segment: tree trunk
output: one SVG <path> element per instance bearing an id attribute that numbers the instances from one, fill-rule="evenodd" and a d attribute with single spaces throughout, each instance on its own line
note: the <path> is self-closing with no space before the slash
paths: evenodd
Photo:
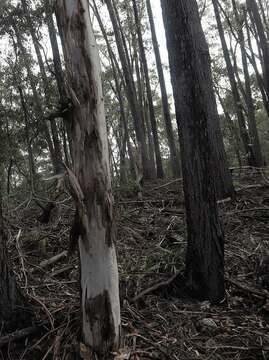
<path id="1" fill-rule="evenodd" d="M 256 122 L 255 108 L 252 96 L 251 84 L 248 66 L 247 56 L 246 52 L 245 43 L 245 39 L 243 29 L 243 22 L 240 21 L 240 18 L 235 0 L 232 0 L 232 3 L 237 25 L 239 40 L 241 53 L 243 69 L 245 82 L 245 100 L 247 109 L 250 138 L 252 147 L 253 155 L 255 159 L 255 163 L 256 167 L 262 167 L 264 164 L 259 138 Z"/>
<path id="2" fill-rule="evenodd" d="M 134 37 L 133 42 L 134 54 L 133 59 L 136 77 L 136 85 L 138 97 L 138 101 L 141 112 L 143 131 L 146 135 L 148 140 L 148 158 L 150 171 L 152 175 L 152 178 L 156 178 L 155 156 L 154 155 L 154 145 L 151 127 L 149 124 L 148 111 L 147 102 L 145 101 L 144 80 L 144 72 L 142 66 L 139 66 L 139 63 L 137 53 L 138 52 L 136 39 Z"/>
<path id="3" fill-rule="evenodd" d="M 164 177 L 164 173 L 162 163 L 161 153 L 160 149 L 159 138 L 157 128 L 157 124 L 154 109 L 152 94 L 149 75 L 148 65 L 145 52 L 140 24 L 141 19 L 140 21 L 139 17 L 136 2 L 136 0 L 132 0 L 134 15 L 135 22 L 138 40 L 139 50 L 143 67 L 145 79 L 146 88 L 147 96 L 148 101 L 149 115 L 153 136 L 154 143 L 154 147 L 156 159 L 157 177 L 162 178 Z"/>
<path id="4" fill-rule="evenodd" d="M 154 143 L 152 134 L 152 130 L 149 118 L 149 111 L 148 106 L 147 99 L 144 98 L 143 101 L 143 114 L 146 130 L 147 135 L 148 139 L 148 150 L 150 166 L 153 176 L 153 178 L 156 178 L 155 155 L 154 157 Z"/>
<path id="5" fill-rule="evenodd" d="M 93 7 L 97 20 L 106 43 L 110 59 L 114 78 L 116 91 L 116 95 L 118 99 L 120 108 L 121 119 L 123 123 L 124 130 L 126 138 L 129 157 L 130 165 L 130 171 L 133 178 L 135 179 L 136 175 L 135 164 L 134 157 L 131 145 L 128 127 L 128 123 L 125 110 L 124 104 L 124 100 L 122 95 L 121 86 L 119 79 L 119 77 L 123 79 L 122 75 L 119 68 L 117 66 L 117 62 L 114 53 L 108 40 L 108 38 L 95 2 L 93 0 Z"/>
<path id="6" fill-rule="evenodd" d="M 18 88 L 20 96 L 21 106 L 23 111 L 25 123 L 25 131 L 27 147 L 28 155 L 29 166 L 30 180 L 31 191 L 34 192 L 35 190 L 35 186 L 36 172 L 34 159 L 32 146 L 30 136 L 30 127 L 27 108 L 24 98 L 23 90 L 19 85 Z"/>
<path id="7" fill-rule="evenodd" d="M 53 144 L 47 123 L 45 119 L 43 110 L 42 106 L 37 90 L 33 74 L 28 59 L 28 55 L 22 42 L 20 34 L 16 26 L 15 21 L 13 24 L 14 31 L 16 35 L 17 40 L 19 49 L 26 69 L 28 80 L 33 94 L 34 104 L 34 110 L 35 116 L 37 121 L 40 126 L 40 130 L 45 139 L 47 143 L 52 164 L 55 172 L 57 168 L 57 160 L 55 156 L 55 153 Z"/>
<path id="8" fill-rule="evenodd" d="M 199 19 L 198 7 L 195 0 L 161 0 L 168 52 L 171 76 L 176 109 L 177 122 L 180 129 L 180 139 L 182 159 L 183 180 L 185 199 L 188 240 L 186 259 L 186 268 L 185 273 L 187 286 L 191 291 L 193 295 L 200 299 L 208 299 L 212 302 L 220 302 L 224 297 L 224 238 L 218 215 L 214 174 L 214 160 L 212 156 L 212 143 L 210 137 L 210 124 L 216 107 L 210 75 L 210 69 L 208 49 Z"/>
<path id="9" fill-rule="evenodd" d="M 257 4 L 255 0 L 246 0 L 248 11 L 250 15 L 250 18 L 254 27 L 257 31 L 258 37 L 259 37 L 259 41 L 257 41 L 257 45 L 260 49 L 262 54 L 262 58 L 261 60 L 262 62 L 264 82 L 268 100 L 269 98 L 269 47 L 261 17 L 259 13 L 258 5 Z"/>
<path id="10" fill-rule="evenodd" d="M 83 328 L 82 330 L 84 342 L 101 358 L 107 357 L 111 351 L 118 349 L 120 337 L 120 311 L 117 262 L 114 242 L 115 236 L 113 214 L 113 203 L 111 185 L 107 136 L 105 119 L 104 102 L 102 92 L 100 63 L 96 44 L 90 19 L 87 0 L 57 0 L 56 5 L 56 15 L 63 46 L 67 69 L 68 79 L 71 89 L 73 109 L 72 137 L 74 165 L 74 172 L 68 171 L 71 188 L 78 212 L 79 218 L 79 247 L 81 270 L 81 299 Z"/>
<path id="11" fill-rule="evenodd" d="M 232 137 L 234 145 L 239 168 L 243 167 L 242 166 L 242 162 L 240 148 L 240 143 L 241 145 L 240 138 L 238 133 L 238 129 L 236 125 L 231 118 L 230 114 L 229 114 L 225 108 L 225 105 L 221 96 L 217 88 L 215 88 L 215 91 L 217 95 L 219 101 L 224 113 L 227 124 L 228 127 Z"/>
<path id="12" fill-rule="evenodd" d="M 37 58 L 41 76 L 44 94 L 45 94 L 45 98 L 47 109 L 51 109 L 51 101 L 49 93 L 49 82 L 47 77 L 45 68 L 40 49 L 39 43 L 35 32 L 33 23 L 30 14 L 30 10 L 27 5 L 26 0 L 21 0 L 22 6 L 27 20 L 27 24 L 29 29 L 34 46 Z M 60 172 L 62 160 L 62 152 L 59 138 L 57 125 L 55 119 L 51 119 L 50 122 L 51 131 L 54 150 L 54 155 L 56 164 L 55 173 Z"/>
<path id="13" fill-rule="evenodd" d="M 247 17 L 247 15 L 245 12 L 245 19 L 244 17 L 247 34 L 249 51 L 250 51 L 250 55 L 248 57 L 255 72 L 255 73 L 257 80 L 258 85 L 262 96 L 263 102 L 263 104 L 269 119 L 269 103 L 265 86 L 263 79 L 258 69 L 258 64 L 257 66 L 256 57 L 253 48 L 251 39 L 250 30 Z"/>
<path id="14" fill-rule="evenodd" d="M 258 0 L 260 12 L 261 12 L 261 15 L 263 22 L 266 34 L 267 39 L 269 36 L 269 27 L 268 18 L 266 14 L 265 15 L 265 11 L 262 0 Z M 267 5 L 268 7 L 268 4 Z"/>
<path id="15" fill-rule="evenodd" d="M 67 134 L 68 141 L 69 145 L 70 153 L 72 155 L 71 130 L 72 114 L 69 108 L 69 98 L 65 83 L 64 77 L 59 50 L 53 18 L 53 11 L 52 6 L 50 6 L 49 0 L 46 0 L 45 7 L 46 22 L 47 24 L 51 46 L 53 56 L 53 60 L 55 76 L 58 90 L 60 99 L 60 104 L 62 109 L 66 111 L 63 112 L 63 118 Z"/>
<path id="16" fill-rule="evenodd" d="M 137 96 L 135 89 L 133 77 L 130 71 L 130 67 L 125 52 L 121 34 L 117 20 L 114 7 L 111 0 L 105 0 L 109 14 L 113 27 L 115 35 L 116 42 L 121 63 L 122 67 L 123 74 L 125 81 L 126 93 L 132 116 L 136 135 L 139 148 L 142 156 L 143 170 L 143 174 L 145 178 L 152 178 L 152 175 L 150 171 L 145 134 L 143 131 L 143 126 L 142 121 L 141 110 L 138 105 Z"/>
<path id="17" fill-rule="evenodd" d="M 218 0 L 212 0 L 213 5 L 219 34 L 220 36 L 224 57 L 226 64 L 228 75 L 229 80 L 231 87 L 233 96 L 234 106 L 237 116 L 239 127 L 240 135 L 244 148 L 247 159 L 250 166 L 255 166 L 255 161 L 250 143 L 249 135 L 247 130 L 245 121 L 244 117 L 243 108 L 239 92 L 237 86 L 234 72 L 229 53 L 222 24 L 220 15 L 219 11 Z"/>
<path id="18" fill-rule="evenodd" d="M 6 235 L 4 229 L 3 217 L 2 210 L 2 187 L 0 184 L 0 313 L 1 333 L 11 332 L 29 325 L 31 316 L 28 308 L 28 312 L 27 314 L 26 302 L 19 289 L 16 282 L 14 275 L 10 270 L 8 265 L 9 263 L 8 259 L 8 255 L 6 245 Z M 3 177 L 3 173 L 1 170 L 1 174 Z M 3 164 L 0 164 L 1 169 Z"/>
<path id="19" fill-rule="evenodd" d="M 161 61 L 160 52 L 156 34 L 155 26 L 152 11 L 150 0 L 146 0 L 147 10 L 150 24 L 152 40 L 155 55 L 156 63 L 160 85 L 163 110 L 163 116 L 165 124 L 168 143 L 170 154 L 171 167 L 172 171 L 174 177 L 180 177 L 180 162 L 176 147 L 173 130 L 171 117 L 166 87 L 165 82 L 163 69 Z"/>

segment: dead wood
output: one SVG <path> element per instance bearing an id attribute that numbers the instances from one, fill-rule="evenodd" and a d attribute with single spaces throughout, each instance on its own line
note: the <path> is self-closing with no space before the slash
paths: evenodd
<path id="1" fill-rule="evenodd" d="M 43 324 L 32 326 L 33 327 L 28 327 L 24 329 L 18 330 L 10 334 L 0 337 L 0 348 L 12 342 L 14 342 L 27 338 L 28 336 L 36 334 L 41 330 L 42 326 L 46 325 L 46 322 L 41 323 Z"/>
<path id="2" fill-rule="evenodd" d="M 42 261 L 39 265 L 40 268 L 44 268 L 54 264 L 66 257 L 67 257 L 67 251 L 64 251 L 54 256 L 49 259 Z"/>
<path id="3" fill-rule="evenodd" d="M 246 285 L 242 284 L 239 282 L 233 279 L 226 277 L 225 276 L 225 280 L 233 285 L 237 287 L 245 292 L 246 292 L 255 296 L 262 298 L 269 299 L 269 292 L 265 291 L 263 291 L 250 287 Z"/>
<path id="4" fill-rule="evenodd" d="M 172 283 L 177 277 L 179 274 L 179 272 L 178 272 L 175 274 L 167 280 L 165 281 L 160 282 L 146 289 L 132 299 L 128 300 L 132 303 L 136 302 L 147 295 L 148 295 L 158 290 L 160 290 L 166 287 Z"/>

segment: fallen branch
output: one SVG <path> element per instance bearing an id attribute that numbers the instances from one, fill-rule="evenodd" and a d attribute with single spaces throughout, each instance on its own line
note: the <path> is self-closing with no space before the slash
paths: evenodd
<path id="1" fill-rule="evenodd" d="M 164 355 L 166 359 L 171 359 L 171 357 L 158 343 L 154 342 L 139 334 L 135 333 L 126 336 L 135 337 L 139 338 L 150 345 L 154 348 L 156 349 Z"/>
<path id="2" fill-rule="evenodd" d="M 46 320 L 45 322 L 43 322 L 39 325 L 34 326 L 25 328 L 20 330 L 18 330 L 10 334 L 0 337 L 0 348 L 12 342 L 20 340 L 25 338 L 31 335 L 35 334 L 40 331 L 40 328 L 46 324 L 47 324 Z"/>
<path id="3" fill-rule="evenodd" d="M 256 207 L 258 208 L 253 208 L 245 209 L 237 210 L 225 213 L 225 215 L 231 215 L 243 213 L 253 211 L 268 211 L 269 209 L 269 207 Z"/>
<path id="4" fill-rule="evenodd" d="M 56 263 L 62 259 L 66 257 L 67 257 L 68 253 L 66 250 L 62 252 L 50 258 L 51 259 L 44 260 L 30 272 L 34 273 L 38 271 Z"/>
<path id="5" fill-rule="evenodd" d="M 269 299 L 269 293 L 267 292 L 258 290 L 254 288 L 251 288 L 245 285 L 243 285 L 237 281 L 227 277 L 225 277 L 225 280 L 235 286 L 244 291 L 252 294 L 258 297 Z"/>
<path id="6" fill-rule="evenodd" d="M 148 192 L 150 192 L 161 189 L 162 188 L 166 187 L 173 184 L 177 182 L 179 182 L 183 181 L 183 178 L 177 178 L 179 179 L 175 179 L 169 182 L 157 187 L 155 187 L 149 190 Z"/>
<path id="7" fill-rule="evenodd" d="M 269 347 L 260 347 L 256 346 L 245 347 L 241 346 L 225 345 L 221 345 L 217 346 L 207 346 L 206 349 L 219 350 L 224 350 L 247 351 L 268 351 L 269 349 Z"/>
<path id="8" fill-rule="evenodd" d="M 133 303 L 137 301 L 147 295 L 155 291 L 167 286 L 171 284 L 179 274 L 179 272 L 178 272 L 175 274 L 167 280 L 165 281 L 163 281 L 152 286 L 147 289 L 146 289 L 132 299 L 128 300 L 132 303 Z"/>
<path id="9" fill-rule="evenodd" d="M 56 263 L 57 262 L 66 257 L 67 257 L 67 251 L 64 251 L 54 256 L 49 259 L 42 261 L 39 265 L 40 268 L 44 268 Z"/>
<path id="10" fill-rule="evenodd" d="M 122 201 L 117 202 L 116 204 L 121 205 L 126 205 L 131 204 L 129 205 L 139 204 L 144 205 L 142 204 L 149 203 L 154 203 L 152 204 L 161 203 L 167 203 L 171 201 L 175 201 L 183 205 L 184 203 L 185 202 L 177 198 L 167 198 L 165 199 L 154 200 L 148 199 L 140 200 Z"/>
<path id="11" fill-rule="evenodd" d="M 249 185 L 236 189 L 235 188 L 236 193 L 237 193 L 247 190 L 259 188 L 267 188 L 268 186 L 268 184 L 251 184 L 253 185 Z"/>

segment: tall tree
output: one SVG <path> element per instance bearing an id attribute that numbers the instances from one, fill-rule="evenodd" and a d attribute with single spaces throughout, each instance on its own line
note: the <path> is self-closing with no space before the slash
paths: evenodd
<path id="1" fill-rule="evenodd" d="M 117 97 L 119 103 L 120 109 L 121 120 L 123 124 L 124 132 L 124 137 L 126 137 L 127 146 L 129 155 L 131 176 L 132 175 L 134 179 L 136 176 L 136 172 L 133 152 L 132 150 L 129 132 L 127 119 L 126 112 L 124 104 L 124 100 L 121 87 L 121 82 L 123 82 L 123 77 L 121 71 L 117 65 L 117 61 L 114 53 L 110 43 L 100 15 L 96 4 L 95 0 L 93 2 L 93 9 L 96 17 L 103 36 L 106 44 L 111 64 L 115 83 L 115 94 Z"/>
<path id="2" fill-rule="evenodd" d="M 269 98 L 269 49 L 268 40 L 266 36 L 266 34 L 262 21 L 258 6 L 255 0 L 247 0 L 246 2 L 252 23 L 257 32 L 258 39 L 257 44 L 259 50 L 262 55 L 262 60 L 261 58 L 262 63 L 264 82 L 268 100 Z"/>
<path id="3" fill-rule="evenodd" d="M 269 104 L 268 97 L 263 78 L 259 71 L 256 58 L 256 54 L 254 52 L 251 35 L 250 26 L 247 15 L 247 13 L 245 10 L 244 15 L 244 20 L 247 34 L 247 38 L 250 55 L 249 53 L 248 58 L 255 72 L 257 83 L 261 93 L 264 106 L 265 109 L 269 119 Z"/>
<path id="4" fill-rule="evenodd" d="M 50 88 L 48 79 L 43 59 L 41 53 L 40 46 L 35 30 L 33 21 L 31 15 L 31 10 L 28 6 L 26 0 L 21 0 L 23 11 L 26 18 L 28 28 L 30 32 L 34 47 L 37 58 L 41 76 L 43 89 L 45 97 L 45 101 L 47 109 L 51 109 L 51 98 L 49 92 Z M 50 121 L 51 132 L 52 136 L 54 150 L 55 168 L 56 172 L 60 171 L 62 160 L 62 152 L 60 144 L 59 135 L 56 121 L 53 116 Z"/>
<path id="5" fill-rule="evenodd" d="M 163 116 L 165 124 L 168 143 L 170 153 L 170 157 L 172 172 L 175 178 L 180 175 L 180 162 L 176 146 L 174 137 L 171 117 L 166 87 L 163 68 L 161 60 L 160 52 L 156 33 L 154 20 L 150 0 L 146 0 L 147 10 L 150 24 L 152 40 L 155 55 L 156 63 L 160 85 L 161 92 L 161 96 L 163 111 Z"/>
<path id="6" fill-rule="evenodd" d="M 155 114 L 152 94 L 149 73 L 148 66 L 143 40 L 141 28 L 141 20 L 139 16 L 136 0 L 132 0 L 136 29 L 139 47 L 140 54 L 144 72 L 147 96 L 149 112 L 149 116 L 153 135 L 154 143 L 154 147 L 156 159 L 157 175 L 158 178 L 164 178 L 164 173 L 162 163 L 161 152 L 160 148 L 158 132 L 156 119 Z"/>
<path id="7" fill-rule="evenodd" d="M 143 122 L 142 109 L 139 108 L 137 96 L 133 77 L 130 66 L 130 60 L 126 51 L 126 47 L 120 26 L 116 10 L 111 0 L 105 0 L 114 31 L 119 57 L 121 62 L 123 75 L 125 80 L 125 87 L 129 105 L 133 120 L 139 151 L 141 153 L 143 168 L 144 178 L 151 178 L 153 174 L 151 174 L 146 141 Z"/>
<path id="8" fill-rule="evenodd" d="M 113 350 L 118 349 L 120 334 L 120 311 L 117 260 L 114 241 L 115 237 L 108 147 L 103 96 L 102 91 L 100 62 L 89 13 L 87 0 L 57 0 L 56 5 L 56 14 L 65 58 L 73 108 L 72 133 L 74 172 L 67 170 L 74 199 L 76 203 L 79 227 L 79 247 L 81 270 L 81 284 L 82 330 L 84 342 L 101 358 L 106 357 Z"/>
<path id="9" fill-rule="evenodd" d="M 46 0 L 45 3 L 45 13 L 48 30 L 52 52 L 53 57 L 54 71 L 55 76 L 58 90 L 60 103 L 61 115 L 63 119 L 65 128 L 67 135 L 69 145 L 70 153 L 72 154 L 71 132 L 71 128 L 70 128 L 72 120 L 71 118 L 72 116 L 71 112 L 69 108 L 69 97 L 66 84 L 65 83 L 64 74 L 60 54 L 53 17 L 53 7 L 50 1 Z M 64 148 L 66 148 L 65 144 L 65 130 L 63 135 L 64 141 Z M 67 148 L 65 151 L 67 160 L 68 158 Z"/>
<path id="10" fill-rule="evenodd" d="M 20 30 L 16 21 L 15 22 L 16 16 L 16 12 L 9 15 L 12 16 L 12 25 L 16 37 L 17 43 L 13 42 L 14 50 L 15 54 L 20 54 L 23 63 L 26 70 L 27 76 L 33 96 L 33 102 L 34 102 L 33 106 L 36 118 L 39 124 L 39 129 L 41 133 L 44 137 L 47 143 L 52 164 L 55 172 L 57 172 L 58 166 L 58 161 L 55 153 L 54 146 L 51 136 L 46 118 L 43 109 L 43 105 L 37 90 L 35 79 L 31 66 L 31 64 L 29 60 L 29 56 L 23 43 L 22 36 Z"/>
<path id="11" fill-rule="evenodd" d="M 240 16 L 237 6 L 236 1 L 232 0 L 232 4 L 236 22 L 237 26 L 239 45 L 240 43 L 241 56 L 243 68 L 245 84 L 244 89 L 244 94 L 247 111 L 250 137 L 251 142 L 252 146 L 253 156 L 255 158 L 255 162 L 256 166 L 261 167 L 263 166 L 263 158 L 259 138 L 256 122 L 255 108 L 253 99 L 252 94 L 251 84 L 249 71 L 245 40 L 244 32 L 243 30 L 244 16 Z"/>
<path id="12" fill-rule="evenodd" d="M 253 152 L 252 145 L 249 136 L 244 116 L 244 111 L 239 91 L 237 85 L 234 71 L 229 52 L 222 23 L 219 8 L 218 0 L 212 0 L 213 5 L 217 24 L 218 30 L 220 37 L 221 42 L 229 80 L 231 87 L 233 96 L 234 106 L 237 116 L 240 135 L 243 144 L 246 157 L 250 166 L 256 166 L 255 159 Z"/>
<path id="13" fill-rule="evenodd" d="M 13 273 L 9 267 L 8 254 L 6 244 L 6 234 L 4 229 L 4 225 L 2 208 L 3 176 L 4 178 L 3 168 L 3 164 L 0 164 L 0 174 L 1 178 L 0 191 L 0 318 L 1 328 L 4 332 L 8 332 L 16 330 L 21 327 L 22 328 L 29 325 L 30 313 L 27 314 L 26 301 L 17 285 L 15 277 Z"/>
<path id="14" fill-rule="evenodd" d="M 200 22 L 197 4 L 195 0 L 161 0 L 168 52 L 172 84 L 176 109 L 176 116 L 180 132 L 180 140 L 182 159 L 183 182 L 185 198 L 188 240 L 185 273 L 187 286 L 196 297 L 203 299 L 208 299 L 213 302 L 221 301 L 225 297 L 224 286 L 224 237 L 218 215 L 214 174 L 214 162 L 212 156 L 212 143 L 210 137 L 210 123 L 216 111 L 216 104 L 214 98 L 209 59 L 209 51 Z"/>

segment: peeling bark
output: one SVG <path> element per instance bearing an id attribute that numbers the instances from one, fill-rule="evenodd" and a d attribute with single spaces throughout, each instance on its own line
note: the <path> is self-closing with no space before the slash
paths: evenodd
<path id="1" fill-rule="evenodd" d="M 115 236 L 113 217 L 113 204 L 109 164 L 109 158 L 104 107 L 104 101 L 102 93 L 99 56 L 89 16 L 87 0 L 57 0 L 56 5 L 56 13 L 58 25 L 62 41 L 73 108 L 73 117 L 71 129 L 73 149 L 74 170 L 67 169 L 72 193 L 75 200 L 80 224 L 79 248 L 81 268 L 81 299 L 83 326 L 83 340 L 99 357 L 104 357 L 112 350 L 118 348 L 120 335 L 120 313 L 117 260 L 114 242 Z"/>

